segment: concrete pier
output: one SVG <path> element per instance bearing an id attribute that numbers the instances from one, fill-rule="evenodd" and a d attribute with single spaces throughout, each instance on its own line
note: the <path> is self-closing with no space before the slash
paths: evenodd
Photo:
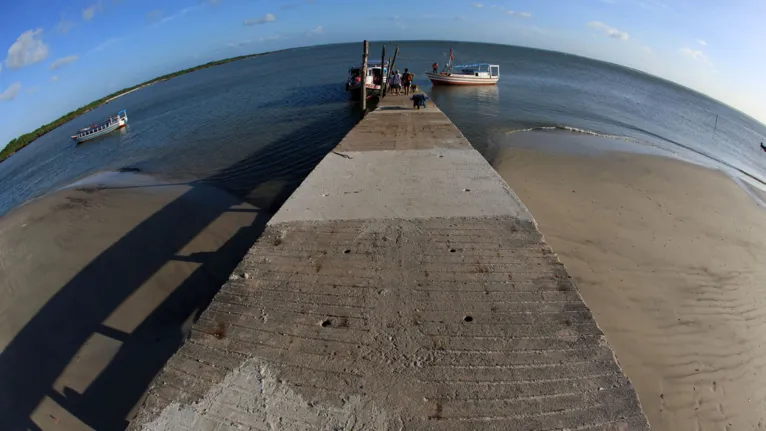
<path id="1" fill-rule="evenodd" d="M 277 429 L 464 430 L 487 429 L 510 430 L 640 430 L 649 428 L 636 395 L 563 265 L 545 242 L 529 212 L 499 176 L 437 107 L 414 111 L 408 98 L 390 95 L 362 121 L 323 160 L 270 222 L 267 230 L 194 325 L 189 339 L 158 375 L 130 428 L 138 430 L 270 430 Z"/>

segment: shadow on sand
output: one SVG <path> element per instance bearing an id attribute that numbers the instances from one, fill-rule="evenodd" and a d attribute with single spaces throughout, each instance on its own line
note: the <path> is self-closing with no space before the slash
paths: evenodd
<path id="1" fill-rule="evenodd" d="M 350 115 L 333 115 L 314 122 L 263 148 L 241 161 L 213 176 L 192 184 L 189 190 L 143 221 L 95 258 L 57 292 L 26 324 L 0 354 L 0 430 L 40 429 L 30 417 L 46 395 L 91 428 L 98 430 L 118 430 L 126 428 L 131 411 L 140 400 L 152 380 L 183 342 L 190 321 L 195 321 L 262 232 L 271 216 L 322 158 L 334 147 L 359 119 L 349 107 Z M 201 264 L 153 310 L 144 310 L 148 315 L 132 333 L 125 333 L 106 326 L 103 322 L 124 302 L 169 261 L 178 259 Z M 251 225 L 240 229 L 218 251 L 178 257 L 180 250 L 205 228 L 227 211 L 239 211 L 226 199 L 207 201 L 211 185 L 232 191 L 240 203 L 255 203 L 260 209 Z M 51 388 L 85 343 L 96 333 L 121 342 L 118 353 L 81 395 L 68 387 L 61 393 Z M 265 200 L 254 202 L 250 199 L 252 191 L 264 184 L 279 184 Z"/>

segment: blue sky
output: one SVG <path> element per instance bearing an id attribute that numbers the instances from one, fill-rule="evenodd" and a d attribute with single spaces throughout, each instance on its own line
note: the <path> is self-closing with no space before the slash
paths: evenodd
<path id="1" fill-rule="evenodd" d="M 357 0 L 28 0 L 21 1 L 3 0 L 0 9 L 0 148 L 13 138 L 109 93 L 176 70 L 217 59 L 282 48 L 349 41 L 413 39 L 445 39 L 502 43 L 563 51 L 633 67 L 696 89 L 766 122 L 766 82 L 762 77 L 766 60 L 762 17 L 766 16 L 766 0 L 538 0 L 495 1 L 425 0 L 405 2 L 361 2 Z"/>

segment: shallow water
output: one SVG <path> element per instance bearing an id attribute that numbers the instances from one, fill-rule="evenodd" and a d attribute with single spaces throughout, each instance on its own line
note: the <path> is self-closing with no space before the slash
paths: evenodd
<path id="1" fill-rule="evenodd" d="M 359 61 L 360 43 L 287 51 L 199 71 L 128 94 L 57 129 L 0 164 L 0 429 L 121 429 L 149 383 L 182 341 L 188 328 L 257 239 L 271 215 L 326 153 L 335 146 L 360 118 L 358 105 L 350 102 L 343 86 L 348 65 Z M 669 154 L 764 179 L 766 170 L 754 141 L 766 133 L 762 125 L 699 94 L 626 69 L 561 54 L 494 45 L 453 44 L 461 61 L 498 61 L 504 74 L 497 88 L 430 88 L 420 72 L 449 51 L 447 43 L 401 43 L 399 66 L 418 72 L 417 80 L 478 149 L 490 160 L 500 147 L 519 146 L 589 154 L 615 150 Z M 73 131 L 127 108 L 131 122 L 126 130 L 76 146 L 69 138 Z M 558 134 L 569 134 L 565 144 L 544 139 L 551 129 Z M 717 132 L 713 131 L 714 112 L 721 114 Z M 516 133 L 529 128 L 546 132 Z"/>
<path id="2" fill-rule="evenodd" d="M 358 108 L 348 102 L 343 86 L 338 84 L 336 65 L 346 54 L 342 48 L 319 48 L 323 62 L 316 62 L 312 75 L 290 74 L 303 60 L 304 52 L 300 50 L 246 60 L 196 72 L 150 86 L 122 97 L 85 115 L 41 138 L 0 165 L 0 214 L 22 203 L 96 172 L 132 167 L 163 182 L 187 182 L 203 180 L 240 193 L 248 194 L 266 179 L 292 185 L 298 183 L 322 156 L 337 143 L 359 118 Z M 77 145 L 68 138 L 71 132 L 121 109 L 128 109 L 129 123 L 127 128 L 102 138 Z"/>
<path id="3" fill-rule="evenodd" d="M 262 177 L 264 170 L 283 183 L 297 184 L 321 157 L 350 129 L 359 117 L 358 106 L 349 102 L 343 86 L 348 66 L 359 61 L 361 44 L 343 44 L 287 51 L 198 71 L 133 92 L 98 108 L 48 134 L 0 165 L 0 215 L 24 202 L 98 171 L 134 167 L 163 181 L 186 182 L 207 179 L 239 194 L 251 192 L 254 173 Z M 564 54 L 501 45 L 435 42 L 400 43 L 399 69 L 406 67 L 417 74 L 415 81 L 431 92 L 431 97 L 477 147 L 489 157 L 498 146 L 515 144 L 514 132 L 532 129 L 574 131 L 618 137 L 628 151 L 635 151 L 636 145 L 653 146 L 687 159 L 725 168 L 751 182 L 766 179 L 766 158 L 758 145 L 766 134 L 764 126 L 741 113 L 688 89 L 626 68 Z M 435 59 L 443 64 L 450 46 L 454 47 L 458 62 L 492 61 L 501 64 L 502 79 L 497 87 L 431 88 L 423 73 Z M 131 123 L 126 130 L 77 146 L 68 138 L 73 131 L 127 108 Z M 381 46 L 372 44 L 372 59 Z"/>

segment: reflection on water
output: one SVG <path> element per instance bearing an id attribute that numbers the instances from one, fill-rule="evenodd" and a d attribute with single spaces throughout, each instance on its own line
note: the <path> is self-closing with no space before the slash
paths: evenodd
<path id="1" fill-rule="evenodd" d="M 500 89 L 498 86 L 434 86 L 430 91 L 431 99 L 446 112 L 460 112 L 461 126 L 469 128 L 486 126 L 487 122 L 501 115 L 500 106 Z M 470 129 L 467 133 L 471 133 Z"/>
<path id="2" fill-rule="evenodd" d="M 474 147 L 486 157 L 490 156 L 491 150 L 494 146 L 489 130 L 496 124 L 503 124 L 506 120 L 506 115 L 501 108 L 500 87 L 496 85 L 482 86 L 454 85 L 456 86 L 433 86 L 429 91 L 431 99 L 458 125 L 460 129 L 469 139 Z"/>
<path id="3" fill-rule="evenodd" d="M 440 105 L 445 104 L 452 105 L 455 103 L 464 103 L 468 101 L 475 103 L 482 103 L 482 109 L 487 108 L 495 108 L 499 106 L 499 102 L 500 88 L 496 85 L 492 85 L 472 86 L 464 85 L 446 86 L 443 85 L 439 86 L 433 86 L 430 92 L 432 99 Z"/>

